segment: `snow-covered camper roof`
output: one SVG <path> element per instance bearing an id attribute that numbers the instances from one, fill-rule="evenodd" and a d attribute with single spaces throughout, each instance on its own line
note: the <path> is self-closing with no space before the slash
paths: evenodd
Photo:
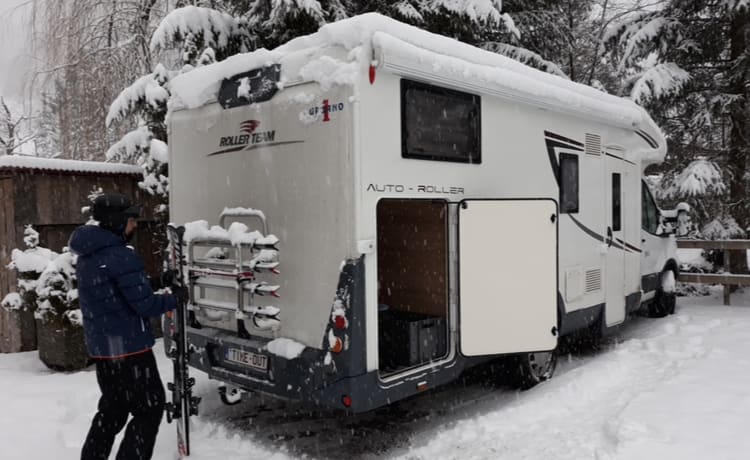
<path id="1" fill-rule="evenodd" d="M 31 156 L 17 155 L 5 155 L 0 157 L 0 171 L 7 170 L 27 170 L 92 174 L 103 175 L 143 175 L 143 169 L 138 166 L 114 163 L 43 158 Z"/>
<path id="2" fill-rule="evenodd" d="M 319 82 L 324 88 L 336 84 L 355 84 L 363 69 L 373 63 L 396 73 L 414 77 L 439 75 L 439 79 L 447 84 L 491 93 L 563 113 L 590 118 L 612 125 L 637 131 L 652 148 L 642 151 L 643 158 L 649 162 L 662 160 L 666 152 L 666 143 L 660 130 L 645 110 L 630 100 L 607 94 L 603 92 L 527 66 L 510 58 L 399 22 L 376 13 L 369 13 L 325 25 L 313 34 L 297 38 L 273 50 L 260 49 L 253 52 L 234 56 L 215 64 L 198 68 L 177 77 L 171 83 L 172 96 L 171 109 L 195 108 L 215 101 L 222 80 L 253 69 L 274 64 L 281 64 L 281 85 L 301 80 Z M 333 48 L 344 49 L 347 53 L 334 53 Z"/>

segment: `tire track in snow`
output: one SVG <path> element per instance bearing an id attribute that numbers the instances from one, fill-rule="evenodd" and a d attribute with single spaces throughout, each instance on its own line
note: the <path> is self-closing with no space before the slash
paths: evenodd
<path id="1" fill-rule="evenodd" d="M 636 319 L 600 353 L 579 363 L 577 358 L 563 364 L 560 374 L 550 381 L 520 395 L 517 401 L 490 414 L 462 422 L 450 430 L 442 430 L 412 443 L 411 450 L 402 454 L 406 459 L 444 458 L 496 458 L 615 459 L 620 440 L 634 436 L 650 436 L 650 427 L 631 421 L 623 421 L 621 415 L 633 401 L 654 388 L 673 379 L 694 361 L 705 356 L 708 351 L 702 339 L 696 339 L 695 333 L 704 332 L 721 325 L 714 320 L 697 321 L 689 314 L 679 314 L 663 320 Z"/>
<path id="2" fill-rule="evenodd" d="M 689 307 L 666 319 L 634 319 L 598 353 L 573 353 L 562 357 L 556 378 L 529 391 L 519 392 L 495 388 L 482 373 L 492 371 L 480 368 L 478 374 L 369 414 L 349 416 L 255 395 L 237 406 L 229 407 L 221 405 L 213 388 L 204 381 L 199 386 L 205 402 L 197 424 L 196 446 L 204 443 L 216 446 L 219 437 L 237 456 L 226 456 L 221 458 L 245 458 L 251 451 L 267 458 L 340 458 L 343 452 L 349 458 L 382 458 L 431 459 L 436 458 L 487 459 L 540 459 L 619 459 L 622 444 L 637 439 L 664 442 L 665 438 L 655 427 L 626 415 L 631 405 L 677 378 L 694 364 L 721 350 L 715 347 L 710 330 L 727 326 L 704 311 L 707 307 Z"/>

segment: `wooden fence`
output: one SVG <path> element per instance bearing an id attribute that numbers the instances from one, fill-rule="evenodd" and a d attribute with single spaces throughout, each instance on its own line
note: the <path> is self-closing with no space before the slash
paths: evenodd
<path id="1" fill-rule="evenodd" d="M 679 281 L 692 283 L 721 284 L 724 286 L 724 305 L 730 305 L 730 300 L 731 286 L 750 286 L 750 274 L 737 274 L 725 273 L 719 274 L 697 273 L 680 273 L 679 277 Z M 678 248 L 692 249 L 717 250 L 722 251 L 723 255 L 724 267 L 729 268 L 730 264 L 730 254 L 741 251 L 742 257 L 746 257 L 746 251 L 750 249 L 750 240 L 682 240 L 678 239 L 677 244 Z"/>

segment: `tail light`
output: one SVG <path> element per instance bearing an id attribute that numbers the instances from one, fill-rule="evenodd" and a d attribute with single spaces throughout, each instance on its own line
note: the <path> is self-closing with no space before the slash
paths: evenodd
<path id="1" fill-rule="evenodd" d="M 336 316 L 334 319 L 334 327 L 339 330 L 344 330 L 347 326 L 347 321 L 345 317 L 346 316 Z"/>
<path id="2" fill-rule="evenodd" d="M 332 341 L 329 337 L 329 342 L 330 350 L 335 353 L 340 353 L 343 349 L 343 341 L 338 337 L 334 336 Z"/>

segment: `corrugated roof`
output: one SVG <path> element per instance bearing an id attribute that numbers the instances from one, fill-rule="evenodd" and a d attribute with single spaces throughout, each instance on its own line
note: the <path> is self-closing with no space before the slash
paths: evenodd
<path id="1" fill-rule="evenodd" d="M 110 175 L 143 175 L 143 169 L 139 166 L 116 163 L 112 163 L 61 159 L 53 159 L 22 155 L 4 155 L 0 157 L 0 170 L 33 170 L 66 173 L 76 173 Z"/>

